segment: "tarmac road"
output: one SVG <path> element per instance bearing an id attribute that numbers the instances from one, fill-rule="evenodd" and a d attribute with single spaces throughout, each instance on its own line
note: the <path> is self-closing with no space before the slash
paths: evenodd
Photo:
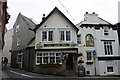
<path id="1" fill-rule="evenodd" d="M 120 77 L 80 77 L 74 76 L 76 77 L 68 76 L 59 76 L 49 75 L 45 75 L 33 73 L 27 72 L 23 70 L 16 69 L 8 67 L 4 70 L 3 71 L 6 75 L 6 77 L 2 77 L 4 78 L 1 80 L 120 80 Z"/>

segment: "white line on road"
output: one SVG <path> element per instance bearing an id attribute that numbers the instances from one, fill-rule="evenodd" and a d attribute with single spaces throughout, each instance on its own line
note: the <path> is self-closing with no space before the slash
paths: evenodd
<path id="1" fill-rule="evenodd" d="M 10 72 L 23 76 L 28 77 L 33 77 L 25 74 L 23 74 L 10 70 Z"/>

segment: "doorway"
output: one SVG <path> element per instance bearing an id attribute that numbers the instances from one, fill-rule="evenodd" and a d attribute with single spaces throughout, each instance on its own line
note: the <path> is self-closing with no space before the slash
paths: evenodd
<path id="1" fill-rule="evenodd" d="M 71 52 L 68 56 L 67 60 L 66 61 L 66 70 L 73 70 L 73 54 Z"/>

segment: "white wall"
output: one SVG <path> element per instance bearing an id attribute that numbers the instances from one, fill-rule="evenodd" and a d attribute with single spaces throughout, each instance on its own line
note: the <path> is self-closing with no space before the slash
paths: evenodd
<path id="1" fill-rule="evenodd" d="M 35 45 L 36 45 L 40 42 L 45 43 L 49 43 L 47 44 L 51 43 L 49 44 L 58 43 L 73 43 L 71 42 L 77 43 L 76 31 L 70 24 L 69 22 L 68 24 L 68 21 L 56 11 L 55 11 L 45 23 L 37 30 L 36 34 Z M 72 34 L 71 38 L 72 36 L 72 41 L 70 42 L 60 42 L 59 31 L 60 29 L 69 30 L 70 30 L 72 31 L 71 36 Z M 42 37 L 41 31 L 44 30 L 53 30 L 53 35 L 54 33 L 53 38 L 54 41 L 52 42 L 42 42 L 42 38 L 41 35 Z M 38 48 L 35 46 L 35 50 L 36 49 Z M 50 48 L 54 48 L 56 47 L 52 47 Z M 65 48 L 63 47 L 62 47 L 60 48 Z"/>
<path id="2" fill-rule="evenodd" d="M 5 42 L 5 45 L 3 49 L 3 57 L 7 57 L 8 58 L 8 62 L 10 65 L 11 61 L 11 53 L 9 52 L 11 49 L 12 45 L 12 41 L 13 29 L 10 29 L 10 31 L 9 29 L 5 35 L 5 40 L 4 38 Z"/>

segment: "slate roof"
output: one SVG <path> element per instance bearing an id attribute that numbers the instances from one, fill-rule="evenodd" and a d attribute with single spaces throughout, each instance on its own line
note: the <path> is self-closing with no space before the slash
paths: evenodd
<path id="1" fill-rule="evenodd" d="M 42 23 L 43 25 L 45 21 L 46 22 L 49 17 L 50 19 L 50 17 L 55 11 L 59 11 L 57 12 L 62 15 L 71 25 L 74 29 L 78 32 L 79 29 L 66 17 L 56 6 L 48 15 L 43 21 L 42 19 L 42 22 L 35 27 L 37 28 L 34 29 L 36 33 L 36 31 L 40 26 L 41 28 Z"/>

